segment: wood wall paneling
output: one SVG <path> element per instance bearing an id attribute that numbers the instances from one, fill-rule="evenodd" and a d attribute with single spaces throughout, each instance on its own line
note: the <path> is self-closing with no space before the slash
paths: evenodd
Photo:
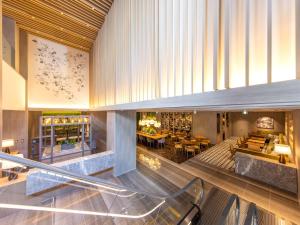
<path id="1" fill-rule="evenodd" d="M 40 111 L 29 111 L 28 113 L 27 111 L 28 123 L 27 131 L 28 135 L 28 155 L 30 159 L 32 155 L 33 154 L 32 149 L 32 140 L 39 137 L 39 126 L 40 116 L 42 116 L 42 112 Z M 38 151 L 38 143 L 36 146 L 36 154 Z"/>
<path id="2" fill-rule="evenodd" d="M 89 112 L 90 116 L 91 114 L 91 119 L 92 139 L 94 143 L 96 148 L 96 152 L 102 152 L 107 150 L 106 138 L 107 136 L 107 113 L 105 112 Z"/>
<path id="3" fill-rule="evenodd" d="M 22 153 L 26 158 L 28 154 L 27 147 L 27 128 L 26 121 L 27 123 L 26 116 L 26 112 L 24 111 L 18 111 L 4 110 L 3 113 L 3 139 L 14 139 L 15 143 L 15 146 L 10 149 L 13 150 L 17 150 Z"/>
<path id="4" fill-rule="evenodd" d="M 0 60 L 0 140 L 4 139 L 3 138 L 3 118 L 2 101 L 2 60 Z M 2 19 L 0 21 L 0 59 L 2 59 L 2 49 L 3 51 L 2 42 Z M 0 1 L 0 13 L 1 19 L 2 17 L 2 1 Z M 0 144 L 2 148 L 2 140 Z"/>

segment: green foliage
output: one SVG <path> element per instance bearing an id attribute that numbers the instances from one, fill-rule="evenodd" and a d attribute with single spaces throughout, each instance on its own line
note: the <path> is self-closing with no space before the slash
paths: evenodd
<path id="1" fill-rule="evenodd" d="M 146 126 L 142 128 L 142 131 L 149 134 L 153 135 L 157 133 L 156 129 L 153 127 L 148 127 Z"/>
<path id="2" fill-rule="evenodd" d="M 41 115 L 46 116 L 62 116 L 77 115 L 81 115 L 83 114 L 79 111 L 45 111 L 41 113 L 43 114 Z"/>

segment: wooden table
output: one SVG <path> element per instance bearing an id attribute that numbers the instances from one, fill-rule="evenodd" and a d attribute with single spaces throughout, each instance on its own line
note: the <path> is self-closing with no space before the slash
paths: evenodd
<path id="1" fill-rule="evenodd" d="M 195 139 L 203 140 L 204 139 L 208 139 L 206 137 L 199 135 L 194 137 L 196 138 Z"/>
<path id="2" fill-rule="evenodd" d="M 137 132 L 137 136 L 138 135 L 148 138 L 155 140 L 159 140 L 160 139 L 165 138 L 169 135 L 167 134 L 158 134 L 152 135 L 142 132 Z"/>

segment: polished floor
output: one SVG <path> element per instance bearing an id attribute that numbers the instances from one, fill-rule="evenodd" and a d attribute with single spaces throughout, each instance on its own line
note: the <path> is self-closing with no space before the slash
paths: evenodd
<path id="1" fill-rule="evenodd" d="M 268 211 L 274 214 L 274 218 L 267 220 L 270 222 L 262 224 L 291 224 L 290 221 L 294 224 L 300 224 L 300 207 L 295 197 L 273 189 L 272 187 L 264 186 L 252 182 L 233 175 L 230 173 L 224 173 L 220 170 L 216 170 L 211 167 L 204 166 L 201 162 L 197 160 L 197 157 L 191 159 L 186 162 L 179 164 L 175 163 L 152 152 L 138 146 L 138 154 L 143 154 L 156 158 L 162 162 L 166 163 L 184 171 L 196 177 L 201 177 L 207 184 L 214 185 L 230 193 L 234 193 L 238 195 L 243 199 L 249 202 L 253 202 L 257 204 L 257 206 L 264 210 Z"/>

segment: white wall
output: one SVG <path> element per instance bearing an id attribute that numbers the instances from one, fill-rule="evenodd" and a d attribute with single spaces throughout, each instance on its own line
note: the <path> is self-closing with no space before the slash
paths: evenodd
<path id="1" fill-rule="evenodd" d="M 193 114 L 192 129 L 192 134 L 193 136 L 197 136 L 199 135 L 204 136 L 210 139 L 212 144 L 216 144 L 217 142 L 217 113 L 215 112 L 197 112 L 197 114 Z"/>
<path id="2" fill-rule="evenodd" d="M 298 8 L 295 7 L 296 0 L 186 0 L 115 0 L 102 28 L 94 44 L 93 51 L 93 75 L 91 107 L 95 108 L 102 106 L 142 101 L 212 91 L 219 89 L 241 87 L 296 78 L 296 14 Z"/>
<path id="3" fill-rule="evenodd" d="M 259 117 L 270 117 L 274 119 L 274 129 L 272 130 L 266 130 L 269 131 L 283 133 L 285 133 L 285 113 L 283 112 L 250 112 L 246 115 L 244 115 L 240 112 L 233 112 L 235 113 L 230 113 L 231 122 L 232 126 L 232 135 L 235 136 L 244 136 L 249 134 L 247 133 L 254 133 L 258 131 L 264 129 L 258 129 L 256 126 L 256 122 Z"/>
<path id="4" fill-rule="evenodd" d="M 25 84 L 25 79 L 3 60 L 2 61 L 2 106 L 4 110 L 25 110 L 25 103 L 26 93 L 25 88 L 26 82 Z"/>

